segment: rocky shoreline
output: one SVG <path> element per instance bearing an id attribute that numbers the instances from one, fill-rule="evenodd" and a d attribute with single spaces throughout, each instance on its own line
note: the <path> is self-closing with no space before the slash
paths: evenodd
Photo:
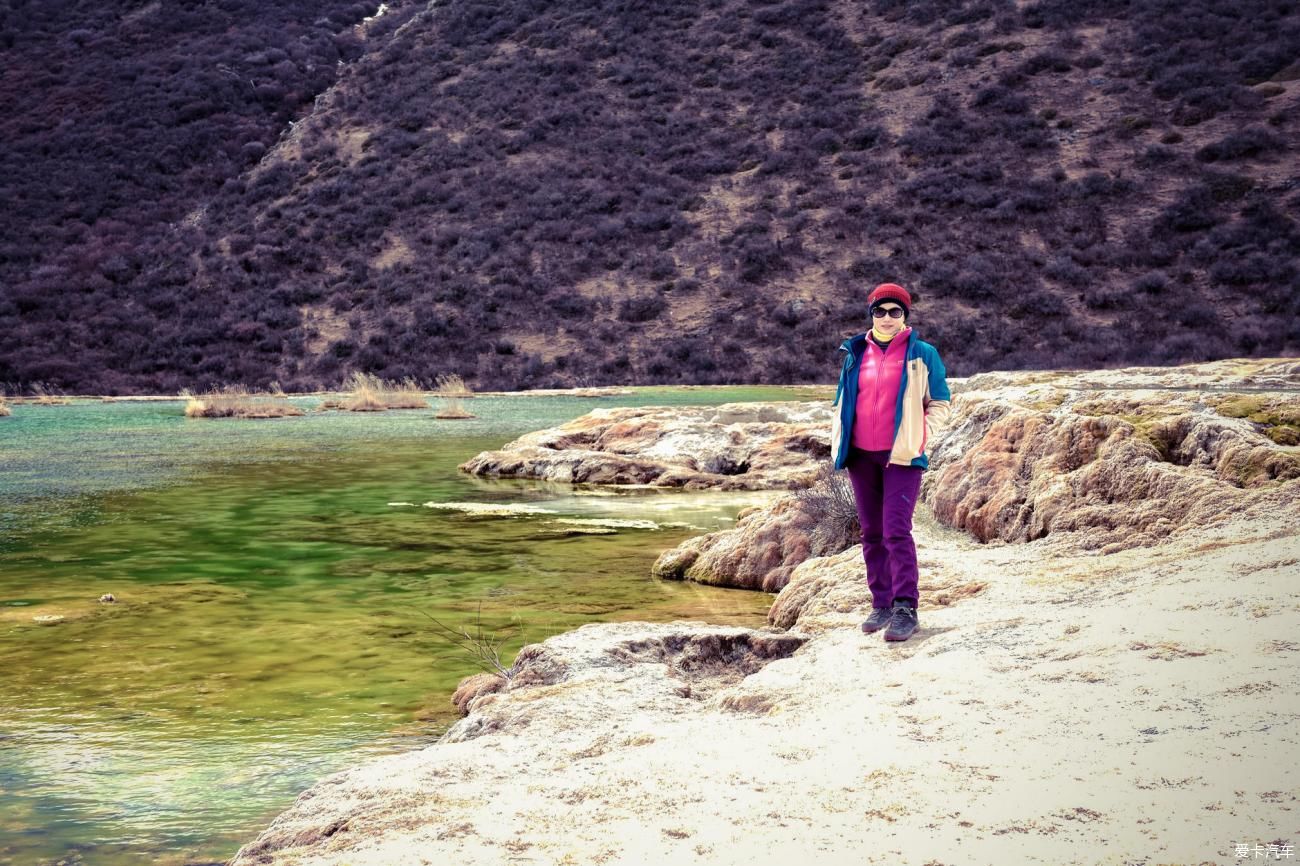
<path id="1" fill-rule="evenodd" d="M 481 453 L 461 466 L 462 471 L 486 477 L 511 477 L 584 484 L 639 484 L 695 490 L 750 490 L 797 489 L 806 485 L 829 455 L 830 408 L 826 403 L 735 403 L 712 407 L 693 406 L 597 409 L 559 427 L 526 434 L 498 450 Z"/>
<path id="2" fill-rule="evenodd" d="M 508 683 L 466 682 L 458 698 L 466 714 L 435 746 L 342 771 L 315 785 L 231 861 L 234 866 L 449 863 L 890 863 L 1233 862 L 1237 844 L 1282 846 L 1300 841 L 1300 814 L 1290 770 L 1300 755 L 1299 539 L 1300 475 L 1291 472 L 1298 447 L 1280 442 L 1299 403 L 1300 361 L 1236 361 L 1149 373 L 990 374 L 963 382 L 954 402 L 954 424 L 935 452 L 916 526 L 922 569 L 921 628 L 911 641 L 890 646 L 856 628 L 870 608 L 857 546 L 828 556 L 783 553 L 784 583 L 762 630 L 693 622 L 592 624 L 521 650 Z M 1221 401 L 1209 383 L 1264 398 L 1250 403 Z M 755 523 L 769 531 L 782 522 L 775 504 Z"/>

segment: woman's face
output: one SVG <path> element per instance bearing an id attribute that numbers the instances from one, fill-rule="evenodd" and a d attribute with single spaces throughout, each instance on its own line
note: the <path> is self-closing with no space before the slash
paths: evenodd
<path id="1" fill-rule="evenodd" d="M 873 327 L 880 333 L 886 336 L 891 336 L 900 332 L 905 326 L 905 320 L 902 306 L 892 301 L 886 301 L 876 306 L 872 312 L 873 316 Z"/>

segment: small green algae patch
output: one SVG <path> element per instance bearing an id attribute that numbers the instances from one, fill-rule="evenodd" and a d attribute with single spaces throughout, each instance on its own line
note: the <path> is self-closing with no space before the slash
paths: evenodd
<path id="1" fill-rule="evenodd" d="M 1214 405 L 1215 410 L 1225 417 L 1245 419 L 1264 428 L 1260 431 L 1276 444 L 1287 446 L 1300 445 L 1300 401 L 1292 397 L 1253 395 L 1229 395 Z"/>
<path id="2" fill-rule="evenodd" d="M 1246 457 L 1230 467 L 1236 474 L 1238 487 L 1254 487 L 1273 482 L 1286 482 L 1300 477 L 1300 458 L 1293 454 L 1274 451 L 1262 447 L 1251 450 Z"/>
<path id="3" fill-rule="evenodd" d="M 1064 403 L 1068 395 L 1066 391 L 1057 389 L 1044 390 L 1036 387 L 1027 395 L 1027 399 L 1021 403 L 1025 408 L 1045 414 L 1051 414 Z"/>

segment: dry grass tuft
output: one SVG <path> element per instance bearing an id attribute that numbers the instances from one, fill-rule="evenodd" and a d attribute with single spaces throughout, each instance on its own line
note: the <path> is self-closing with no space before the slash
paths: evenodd
<path id="1" fill-rule="evenodd" d="M 385 381 L 372 374 L 354 372 L 344 384 L 343 389 L 350 392 L 349 396 L 338 402 L 337 407 L 347 411 L 384 411 L 388 409 L 428 409 L 429 405 L 422 395 L 423 390 L 419 383 L 409 377 L 397 383 Z"/>
<path id="2" fill-rule="evenodd" d="M 442 404 L 435 417 L 441 419 L 467 419 L 477 417 L 464 408 L 462 400 L 474 396 L 461 377 L 455 374 L 443 374 L 438 377 L 435 391 L 442 399 Z"/>
<path id="3" fill-rule="evenodd" d="M 441 397 L 460 397 L 464 398 L 473 397 L 473 393 L 465 383 L 461 376 L 454 374 L 442 374 L 437 377 L 435 392 Z"/>
<path id="4" fill-rule="evenodd" d="M 286 394 L 275 384 L 266 392 L 252 392 L 245 386 L 240 385 L 211 390 L 198 396 L 184 389 L 179 395 L 187 400 L 185 415 L 192 418 L 221 418 L 226 417 L 249 418 L 268 418 L 303 415 L 303 410 L 287 402 Z"/>
<path id="5" fill-rule="evenodd" d="M 30 396 L 16 395 L 9 399 L 14 405 L 21 404 L 50 405 L 63 405 L 71 403 L 71 399 L 60 392 L 57 388 L 41 383 L 35 383 L 30 388 Z M 5 395 L 0 392 L 0 404 L 5 402 Z"/>
<path id="6" fill-rule="evenodd" d="M 470 419 L 477 416 L 465 409 L 462 398 L 458 397 L 445 397 L 442 401 L 441 407 L 435 414 L 435 418 L 442 419 Z"/>
<path id="7" fill-rule="evenodd" d="M 0 393 L 0 417 L 5 417 L 11 415 L 11 411 L 5 401 L 4 395 Z"/>

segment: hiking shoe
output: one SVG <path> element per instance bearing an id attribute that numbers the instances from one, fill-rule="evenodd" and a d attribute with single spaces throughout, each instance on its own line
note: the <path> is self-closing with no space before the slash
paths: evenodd
<path id="1" fill-rule="evenodd" d="M 867 620 L 862 623 L 861 627 L 864 632 L 868 634 L 873 633 L 889 625 L 892 615 L 892 609 L 888 607 L 882 608 L 873 608 L 873 612 Z"/>
<path id="2" fill-rule="evenodd" d="M 918 618 L 916 609 L 905 605 L 896 605 L 892 609 L 888 625 L 884 635 L 885 641 L 904 641 L 911 637 L 918 626 Z"/>

